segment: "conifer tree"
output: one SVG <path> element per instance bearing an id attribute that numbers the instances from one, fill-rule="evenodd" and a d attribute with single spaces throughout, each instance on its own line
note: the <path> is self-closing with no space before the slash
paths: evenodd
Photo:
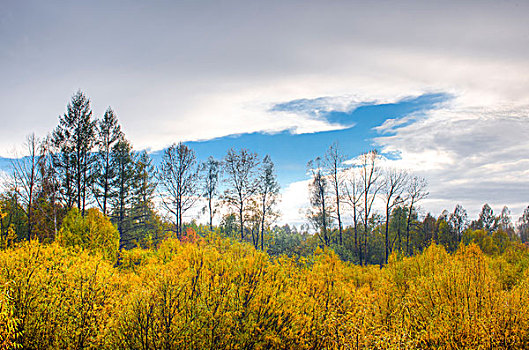
<path id="1" fill-rule="evenodd" d="M 154 195 L 157 185 L 155 174 L 155 168 L 150 157 L 147 152 L 143 151 L 136 158 L 134 166 L 134 175 L 132 193 L 132 201 L 130 214 L 132 222 L 132 226 L 130 235 L 134 240 L 139 241 L 145 237 L 147 233 L 156 230 L 156 215 L 154 207 Z"/>
<path id="2" fill-rule="evenodd" d="M 83 216 L 86 206 L 89 193 L 88 191 L 93 181 L 93 167 L 95 163 L 95 158 L 92 152 L 96 142 L 96 122 L 92 118 L 92 111 L 90 105 L 90 101 L 83 92 L 78 91 L 72 98 L 67 107 L 67 111 L 59 120 L 59 124 L 53 133 L 52 142 L 55 147 L 55 151 L 53 155 L 54 165 L 60 178 L 62 199 L 68 209 L 75 206 L 80 210 Z"/>
<path id="3" fill-rule="evenodd" d="M 108 215 L 108 206 L 111 199 L 115 194 L 112 188 L 111 184 L 116 174 L 116 170 L 113 166 L 112 152 L 113 148 L 119 141 L 123 139 L 123 134 L 114 111 L 109 107 L 98 124 L 98 138 L 97 142 L 98 146 L 97 161 L 97 165 L 95 170 L 93 191 L 98 205 L 104 215 Z"/>
<path id="4" fill-rule="evenodd" d="M 117 227 L 120 234 L 120 247 L 127 245 L 131 240 L 128 234 L 130 230 L 130 219 L 129 212 L 132 200 L 132 193 L 134 182 L 134 155 L 132 151 L 132 147 L 127 140 L 122 139 L 115 144 L 112 150 L 112 166 L 115 170 L 115 176 L 110 184 L 114 188 L 115 194 L 113 199 L 112 218 Z"/>

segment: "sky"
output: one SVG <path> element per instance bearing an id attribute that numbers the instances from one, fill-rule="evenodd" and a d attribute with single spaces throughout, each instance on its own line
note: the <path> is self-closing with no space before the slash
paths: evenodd
<path id="1" fill-rule="evenodd" d="M 334 140 L 351 159 L 374 147 L 390 157 L 388 164 L 406 169 L 428 179 L 429 198 L 421 203 L 422 212 L 437 215 L 444 209 L 452 210 L 460 202 L 474 217 L 486 201 L 498 212 L 507 204 L 515 220 L 529 203 L 529 27 L 526 20 L 529 2 L 523 1 L 315 1 L 45 1 L 3 0 L 0 5 L 0 156 L 11 156 L 31 131 L 43 137 L 55 127 L 71 96 L 80 88 L 91 98 L 94 115 L 100 117 L 110 105 L 116 112 L 126 134 L 136 149 L 147 149 L 155 156 L 172 142 L 188 142 L 201 158 L 211 155 L 221 158 L 228 147 L 244 147 L 262 154 L 270 154 L 276 165 L 282 189 L 281 222 L 301 223 L 308 200 L 306 162 L 323 153 Z"/>

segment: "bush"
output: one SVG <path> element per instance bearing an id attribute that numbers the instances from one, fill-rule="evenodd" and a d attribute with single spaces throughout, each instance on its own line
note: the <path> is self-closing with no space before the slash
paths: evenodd
<path id="1" fill-rule="evenodd" d="M 529 340 L 529 306 L 526 302 L 529 296 L 529 253 L 524 246 L 511 246 L 501 255 L 486 256 L 476 244 L 462 245 L 451 255 L 441 246 L 433 245 L 414 257 L 392 256 L 388 265 L 382 268 L 375 266 L 360 267 L 340 260 L 333 251 L 318 249 L 307 257 L 285 257 L 273 258 L 250 245 L 210 235 L 203 239 L 184 243 L 176 239 L 166 239 L 157 250 L 136 249 L 122 253 L 121 265 L 115 267 L 103 256 L 90 251 L 65 248 L 56 244 L 46 245 L 33 242 L 0 251 L 0 345 L 5 348 L 16 346 L 29 349 L 80 348 L 122 349 L 155 348 L 272 348 L 320 349 L 333 348 L 405 349 L 424 348 L 525 348 Z M 84 228 L 78 216 L 71 216 L 68 228 Z"/>
<path id="2" fill-rule="evenodd" d="M 119 246 L 119 233 L 109 220 L 99 210 L 94 208 L 88 209 L 83 217 L 78 209 L 74 207 L 68 213 L 64 219 L 56 241 L 63 246 L 78 246 L 93 252 L 99 253 L 114 263 L 117 258 L 117 254 Z"/>

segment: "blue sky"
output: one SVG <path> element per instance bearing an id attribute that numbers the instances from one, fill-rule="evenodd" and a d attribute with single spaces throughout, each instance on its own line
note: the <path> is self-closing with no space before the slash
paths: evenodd
<path id="1" fill-rule="evenodd" d="M 204 160 L 211 156 L 221 160 L 230 148 L 238 149 L 245 148 L 257 153 L 261 156 L 270 155 L 275 164 L 280 183 L 285 187 L 296 181 L 306 180 L 306 165 L 308 161 L 324 154 L 329 146 L 334 142 L 338 142 L 340 149 L 349 158 L 353 158 L 364 152 L 377 148 L 373 138 L 380 135 L 375 129 L 389 119 L 399 120 L 405 117 L 412 116 L 416 119 L 424 117 L 426 112 L 439 107 L 451 99 L 450 95 L 441 93 L 431 93 L 415 97 L 408 97 L 393 103 L 385 103 L 365 102 L 348 111 L 317 111 L 313 105 L 318 99 L 277 103 L 270 112 L 284 111 L 314 115 L 330 123 L 340 128 L 336 130 L 297 134 L 289 130 L 272 133 L 258 132 L 243 134 L 230 135 L 209 140 L 186 142 L 196 153 L 199 159 Z M 152 157 L 159 159 L 161 152 L 155 152 Z M 385 153 L 386 157 L 394 158 L 399 155 Z"/>
<path id="2" fill-rule="evenodd" d="M 155 154 L 174 142 L 188 142 L 202 159 L 211 154 L 221 159 L 228 147 L 242 147 L 273 156 L 283 188 L 282 221 L 301 222 L 307 201 L 305 167 L 307 161 L 321 154 L 335 140 L 351 158 L 373 147 L 391 156 L 388 165 L 407 169 L 428 179 L 430 196 L 421 204 L 423 213 L 430 211 L 436 215 L 460 203 L 474 216 L 486 201 L 497 211 L 507 204 L 516 218 L 529 203 L 529 155 L 529 29 L 527 22 L 529 2 L 507 1 L 339 1 L 293 0 L 250 2 L 241 0 L 213 1 L 71 1 L 5 0 L 0 3 L 0 156 L 10 157 L 32 131 L 42 138 L 53 129 L 73 93 L 81 88 L 91 99 L 94 115 L 99 118 L 110 105 L 116 112 L 126 134 L 136 149 L 146 149 Z"/>

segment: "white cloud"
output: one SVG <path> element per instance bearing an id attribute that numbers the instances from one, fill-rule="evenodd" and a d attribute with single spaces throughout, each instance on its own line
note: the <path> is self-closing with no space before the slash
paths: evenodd
<path id="1" fill-rule="evenodd" d="M 72 93 L 81 88 L 92 98 L 94 114 L 100 117 L 109 104 L 115 109 L 126 133 L 136 148 L 160 149 L 175 141 L 198 140 L 245 132 L 291 130 L 300 133 L 341 128 L 317 117 L 319 112 L 350 109 L 359 101 L 393 101 L 427 92 L 445 92 L 457 96 L 454 103 L 408 125 L 388 122 L 378 130 L 395 131 L 395 135 L 386 134 L 377 140 L 387 151 L 401 151 L 400 166 L 422 172 L 432 184 L 429 204 L 434 211 L 455 200 L 474 206 L 477 201 L 512 204 L 514 213 L 529 196 L 525 180 L 528 174 L 527 156 L 529 88 L 529 39 L 526 15 L 529 3 L 502 1 L 453 1 L 356 2 L 286 1 L 265 3 L 230 1 L 215 4 L 200 2 L 175 3 L 113 2 L 68 3 L 49 1 L 45 3 L 9 1 L 0 15 L 0 121 L 0 154 L 4 155 L 34 130 L 41 137 L 54 128 Z M 278 103 L 302 99 L 311 102 L 316 114 L 269 111 Z M 294 195 L 301 185 L 292 185 L 285 192 L 284 208 L 307 197 Z M 295 213 L 286 209 L 285 216 L 294 218 Z"/>
<path id="2" fill-rule="evenodd" d="M 527 104 L 529 87 L 528 40 L 525 14 L 528 4 L 501 2 L 447 2 L 437 3 L 413 1 L 400 3 L 318 2 L 273 2 L 263 6 L 246 2 L 229 1 L 222 4 L 182 3 L 159 3 L 146 5 L 141 2 L 130 1 L 127 6 L 95 1 L 89 5 L 75 4 L 51 3 L 10 4 L 0 18 L 1 44 L 4 55 L 0 55 L 0 116 L 3 126 L 0 136 L 0 154 L 23 141 L 26 134 L 33 130 L 41 137 L 54 128 L 71 94 L 80 87 L 92 98 L 95 115 L 100 116 L 109 104 L 114 107 L 128 136 L 137 148 L 159 149 L 175 141 L 198 140 L 238 133 L 292 129 L 299 133 L 334 129 L 339 127 L 306 115 L 270 113 L 270 108 L 279 102 L 330 96 L 314 107 L 318 111 L 351 109 L 351 101 L 395 101 L 402 97 L 433 91 L 456 93 L 460 105 L 493 107 L 500 103 Z M 116 18 L 108 13 L 120 13 Z"/>
<path id="3" fill-rule="evenodd" d="M 308 187 L 310 182 L 309 180 L 304 180 L 302 181 L 294 182 L 288 185 L 281 193 L 281 201 L 278 206 L 281 216 L 278 222 L 279 224 L 283 224 L 287 223 L 291 225 L 298 225 L 306 223 L 307 219 L 305 214 L 308 207 L 309 195 L 309 191 Z"/>
<path id="4" fill-rule="evenodd" d="M 404 127 L 389 127 L 395 136 L 380 137 L 376 141 L 386 151 L 400 151 L 401 159 L 394 161 L 395 165 L 415 171 L 428 179 L 431 193 L 425 208 L 439 214 L 443 208 L 450 210 L 458 203 L 469 205 L 467 209 L 472 215 L 476 215 L 486 201 L 499 211 L 505 204 L 510 207 L 514 216 L 519 215 L 528 204 L 529 190 L 527 179 L 529 172 L 529 159 L 526 154 L 529 147 L 529 110 L 528 105 L 508 108 L 453 108 L 433 111 L 425 118 Z"/>

